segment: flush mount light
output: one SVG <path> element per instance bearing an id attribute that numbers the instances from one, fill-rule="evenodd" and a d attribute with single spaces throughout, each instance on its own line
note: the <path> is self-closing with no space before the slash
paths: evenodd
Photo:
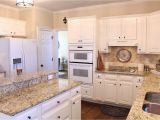
<path id="1" fill-rule="evenodd" d="M 16 5 L 19 7 L 26 7 L 24 8 L 28 7 L 32 7 L 34 4 L 34 0 L 17 0 Z"/>

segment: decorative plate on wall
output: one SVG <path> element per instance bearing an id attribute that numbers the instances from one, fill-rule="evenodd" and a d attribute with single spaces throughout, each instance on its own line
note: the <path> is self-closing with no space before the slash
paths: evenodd
<path id="1" fill-rule="evenodd" d="M 125 49 L 120 49 L 117 53 L 117 57 L 118 61 L 123 62 L 129 62 L 132 56 L 131 52 L 129 50 Z"/>

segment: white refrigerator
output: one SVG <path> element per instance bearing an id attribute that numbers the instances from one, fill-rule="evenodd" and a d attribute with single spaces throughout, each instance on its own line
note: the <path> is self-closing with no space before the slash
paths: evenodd
<path id="1" fill-rule="evenodd" d="M 35 40 L 28 39 L 14 38 L 0 38 L 0 68 L 4 70 L 2 71 L 6 71 L 6 75 L 8 76 L 14 74 L 16 74 L 16 69 L 19 68 L 24 70 L 22 71 L 26 73 L 37 72 L 37 44 Z"/>

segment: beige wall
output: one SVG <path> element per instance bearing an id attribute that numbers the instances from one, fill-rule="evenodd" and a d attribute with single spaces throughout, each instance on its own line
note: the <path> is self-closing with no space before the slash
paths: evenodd
<path id="1" fill-rule="evenodd" d="M 63 28 L 67 28 L 67 25 L 64 24 L 62 20 L 65 17 L 72 17 L 89 16 L 95 15 L 99 18 L 100 17 L 115 16 L 122 15 L 135 14 L 139 14 L 146 13 L 158 10 L 160 10 L 160 2 L 155 1 L 153 2 L 134 2 L 120 3 L 116 4 L 104 5 L 97 7 L 92 7 L 77 9 L 70 10 L 54 13 L 54 18 L 53 25 L 54 23 L 54 28 L 59 29 Z"/>
<path id="2" fill-rule="evenodd" d="M 21 20 L 25 20 L 27 25 L 26 24 L 27 37 L 32 38 L 36 38 L 36 33 L 37 27 L 52 28 L 53 28 L 53 13 L 47 10 L 40 8 L 29 8 L 31 9 L 26 9 L 20 10 L 20 18 Z"/>
<path id="3" fill-rule="evenodd" d="M 18 9 L 7 6 L 1 5 L 0 3 L 0 17 L 6 17 L 10 18 L 19 19 L 19 10 Z"/>

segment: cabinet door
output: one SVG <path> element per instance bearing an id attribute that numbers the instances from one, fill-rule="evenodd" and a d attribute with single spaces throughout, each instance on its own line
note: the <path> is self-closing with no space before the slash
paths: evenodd
<path id="1" fill-rule="evenodd" d="M 94 41 L 95 26 L 96 22 L 95 19 L 89 18 L 83 18 L 85 19 L 81 19 L 80 22 L 80 38 L 82 41 L 82 43 L 93 43 Z"/>
<path id="2" fill-rule="evenodd" d="M 133 83 L 129 82 L 120 82 L 119 86 L 117 90 L 118 96 L 118 103 L 129 105 L 133 104 L 132 103 L 133 93 Z"/>
<path id="3" fill-rule="evenodd" d="M 122 21 L 122 37 L 121 35 L 122 39 L 127 40 L 137 40 L 137 18 L 123 18 Z"/>
<path id="4" fill-rule="evenodd" d="M 104 96 L 104 101 L 113 102 L 115 103 L 116 101 L 116 95 L 117 89 L 116 91 L 117 87 L 116 81 L 109 80 L 105 80 L 104 83 L 104 90 L 105 94 L 103 94 Z"/>
<path id="5" fill-rule="evenodd" d="M 160 41 L 160 34 L 159 36 L 160 32 L 159 34 L 160 28 L 160 14 L 154 14 L 152 15 L 151 15 L 147 17 L 147 27 L 148 25 L 147 32 L 147 41 L 148 51 L 151 53 L 159 53 L 160 51 L 159 43 Z"/>
<path id="6" fill-rule="evenodd" d="M 71 109 L 72 113 L 71 114 L 72 120 L 81 120 L 81 95 L 79 95 L 75 96 L 74 98 L 72 98 L 71 102 L 72 100 L 72 111 Z"/>
<path id="7" fill-rule="evenodd" d="M 108 41 L 107 36 L 108 32 L 107 34 L 107 28 L 105 20 L 100 20 L 99 23 L 98 37 L 98 44 L 97 42 L 98 46 L 98 50 L 101 52 L 109 53 L 107 52 L 109 52 L 108 47 Z"/>
<path id="8" fill-rule="evenodd" d="M 26 29 L 25 31 L 26 26 L 25 22 L 17 20 L 18 21 L 14 21 L 12 31 L 14 36 L 26 36 Z"/>
<path id="9" fill-rule="evenodd" d="M 121 18 L 118 18 L 114 19 L 109 19 L 106 21 L 107 33 L 108 33 L 107 37 L 110 41 L 119 40 L 121 39 L 121 34 L 122 20 Z"/>
<path id="10" fill-rule="evenodd" d="M 103 92 L 104 94 L 104 89 L 102 81 L 104 80 L 101 79 L 96 79 L 94 83 L 94 98 L 97 100 L 103 101 L 103 97 L 104 95 Z"/>
<path id="11" fill-rule="evenodd" d="M 70 110 L 71 112 L 70 107 L 69 101 L 66 102 L 58 106 L 44 114 L 42 114 L 42 120 L 58 120 L 56 119 L 60 120 L 63 120 L 69 117 L 70 119 Z"/>
<path id="12" fill-rule="evenodd" d="M 75 19 L 73 20 L 69 20 L 68 23 L 68 39 L 69 43 L 75 43 L 82 42 L 80 38 L 80 20 L 79 19 Z"/>

